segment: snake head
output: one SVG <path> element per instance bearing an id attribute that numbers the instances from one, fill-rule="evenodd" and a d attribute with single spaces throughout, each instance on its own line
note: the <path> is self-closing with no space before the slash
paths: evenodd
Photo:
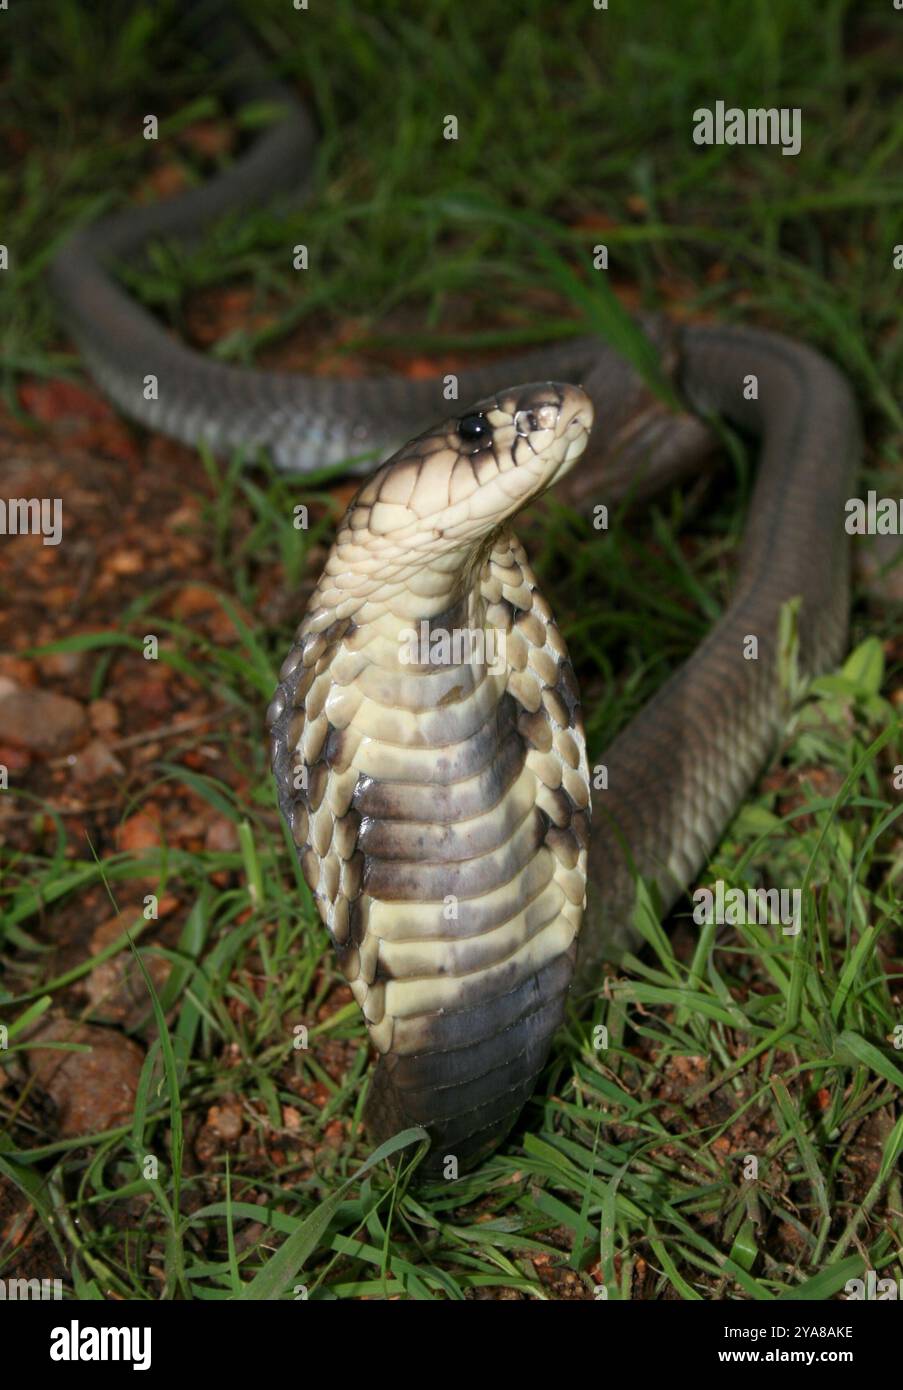
<path id="1" fill-rule="evenodd" d="M 593 419 L 592 402 L 583 390 L 571 384 L 544 382 L 514 387 L 485 399 L 422 434 L 398 451 L 364 484 L 351 507 L 347 521 L 353 533 L 367 532 L 369 541 L 385 536 L 386 548 L 428 545 L 435 549 L 454 548 L 483 538 L 567 473 L 585 449 Z"/>

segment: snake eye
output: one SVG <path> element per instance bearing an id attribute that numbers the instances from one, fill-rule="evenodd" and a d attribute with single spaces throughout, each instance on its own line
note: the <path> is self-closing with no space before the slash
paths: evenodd
<path id="1" fill-rule="evenodd" d="M 465 443 L 488 443 L 492 436 L 492 427 L 483 415 L 476 413 L 464 416 L 459 422 L 457 431 L 460 439 Z"/>

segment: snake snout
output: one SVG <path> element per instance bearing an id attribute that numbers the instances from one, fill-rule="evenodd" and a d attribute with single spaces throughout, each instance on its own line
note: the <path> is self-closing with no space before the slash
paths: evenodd
<path id="1" fill-rule="evenodd" d="M 567 383 L 550 383 L 521 387 L 514 411 L 514 426 L 516 435 L 527 439 L 531 452 L 544 461 L 550 482 L 556 482 L 573 464 L 585 450 L 594 417 L 592 400 L 580 387 Z M 516 461 L 523 461 L 526 456 L 524 451 L 519 452 L 516 445 L 512 453 Z"/>
<path id="2" fill-rule="evenodd" d="M 560 438 L 589 432 L 593 422 L 593 408 L 591 400 L 581 388 L 568 383 L 546 382 L 529 384 L 500 395 L 494 403 L 495 410 L 488 412 L 490 419 L 495 415 L 513 420 L 516 434 L 522 437 L 536 435 Z"/>
<path id="3" fill-rule="evenodd" d="M 574 462 L 584 450 L 593 421 L 593 407 L 590 398 L 580 387 L 568 383 L 540 382 L 512 388 L 482 405 L 479 418 L 492 427 L 494 449 L 500 467 L 524 468 L 546 484 Z M 462 421 L 459 428 L 470 427 L 474 416 Z"/>

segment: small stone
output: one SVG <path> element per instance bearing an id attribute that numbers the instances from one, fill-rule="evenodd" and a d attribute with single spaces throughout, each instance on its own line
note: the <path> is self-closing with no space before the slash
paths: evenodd
<path id="1" fill-rule="evenodd" d="M 76 781 L 84 785 L 91 785 L 107 777 L 124 776 L 124 767 L 101 739 L 93 739 L 71 758 L 72 774 Z"/>
<path id="2" fill-rule="evenodd" d="M 121 549 L 110 554 L 105 561 L 105 569 L 119 575 L 127 575 L 140 573 L 145 569 L 145 557 L 137 551 Z"/>
<path id="3" fill-rule="evenodd" d="M 82 705 L 69 697 L 38 689 L 13 691 L 0 700 L 0 742 L 14 744 L 40 754 L 51 754 L 67 750 L 77 743 L 84 734 L 86 723 L 85 711 Z"/>
<path id="4" fill-rule="evenodd" d="M 115 1030 L 76 1022 L 67 1018 L 57 1018 L 46 1023 L 31 1038 L 27 1054 L 29 1069 L 37 1085 L 50 1096 L 57 1108 L 58 1131 L 64 1138 L 99 1132 L 127 1122 L 132 1114 L 144 1056 L 138 1045 Z M 87 1045 L 88 1051 L 74 1051 L 38 1045 L 42 1043 Z"/>
<path id="5" fill-rule="evenodd" d="M 114 732 L 118 729 L 120 721 L 120 713 L 116 704 L 111 700 L 102 698 L 91 701 L 88 707 L 88 715 L 93 729 L 100 734 L 106 734 Z"/>
<path id="6" fill-rule="evenodd" d="M 237 1102 L 212 1106 L 207 1115 L 207 1123 L 217 1136 L 224 1142 L 234 1141 L 240 1137 L 244 1126 L 244 1121 L 241 1109 Z"/>
<path id="7" fill-rule="evenodd" d="M 159 816 L 147 811 L 135 813 L 119 827 L 116 835 L 117 847 L 121 850 L 135 853 L 158 848 L 161 843 L 161 829 Z"/>
<path id="8" fill-rule="evenodd" d="M 114 956 L 95 965 L 83 983 L 83 989 L 90 1003 L 91 1018 L 99 1021 L 119 1024 L 130 1030 L 138 1027 L 148 1016 L 152 1008 L 152 1002 L 142 973 L 127 944 Z M 98 955 L 127 931 L 137 932 L 144 923 L 143 906 L 131 906 L 101 924 L 94 930 L 89 945 L 91 955 Z M 159 996 L 173 968 L 169 961 L 149 951 L 143 951 L 143 962 Z M 178 899 L 169 894 L 157 902 L 158 917 L 166 917 L 178 904 Z"/>
<path id="9" fill-rule="evenodd" d="M 224 817 L 217 817 L 208 826 L 205 833 L 205 850 L 209 852 L 222 852 L 229 853 L 238 851 L 240 846 L 237 829 L 234 823 Z"/>
<path id="10" fill-rule="evenodd" d="M 35 659 L 42 675 L 49 679 L 71 679 L 81 673 L 86 666 L 87 654 L 82 651 L 64 651 L 44 653 Z"/>

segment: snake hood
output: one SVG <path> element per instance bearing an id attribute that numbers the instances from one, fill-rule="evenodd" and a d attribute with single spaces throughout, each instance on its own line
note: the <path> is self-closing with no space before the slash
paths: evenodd
<path id="1" fill-rule="evenodd" d="M 520 545 L 505 525 L 517 511 L 565 474 L 585 448 L 592 421 L 591 402 L 579 387 L 545 383 L 509 389 L 428 431 L 395 454 L 361 489 L 349 508 L 287 662 L 270 712 L 276 784 L 308 884 L 381 1057 L 372 1078 L 365 1119 L 376 1140 L 412 1124 L 424 1124 L 433 1142 L 427 1169 L 477 1162 L 509 1129 L 534 1085 L 563 1012 L 585 900 L 589 786 L 579 701 L 564 643 Z"/>

